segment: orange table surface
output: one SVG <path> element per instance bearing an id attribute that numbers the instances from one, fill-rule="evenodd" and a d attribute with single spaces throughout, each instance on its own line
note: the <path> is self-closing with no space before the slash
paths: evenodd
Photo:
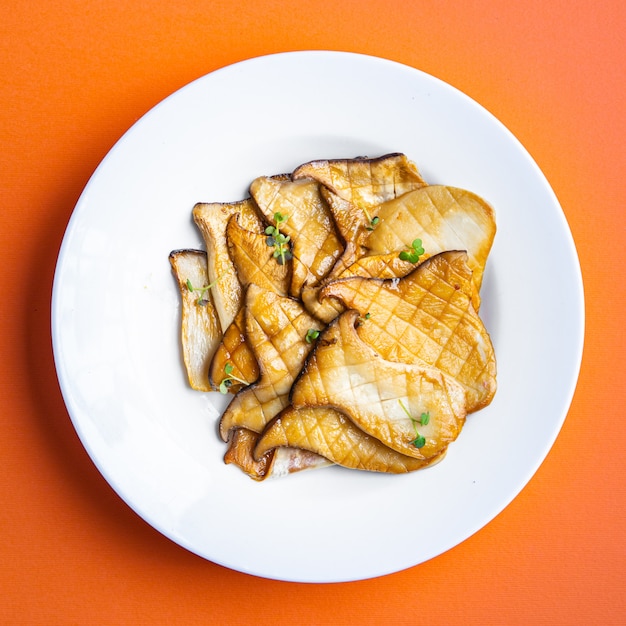
<path id="1" fill-rule="evenodd" d="M 273 0 L 133 2 L 115 0 L 18 1 L 4 4 L 0 21 L 1 244 L 0 419 L 0 622 L 7 624 L 413 624 L 602 624 L 626 624 L 626 421 L 622 414 L 626 405 L 624 308 L 626 304 L 626 240 L 623 199 L 626 164 L 626 5 L 622 2 L 531 0 L 524 2 L 474 0 L 417 3 L 384 1 L 290 3 Z M 578 248 L 585 286 L 586 338 L 580 379 L 564 426 L 550 454 L 522 493 L 491 523 L 452 550 L 406 571 L 366 581 L 332 584 L 295 584 L 257 578 L 215 565 L 170 542 L 130 510 L 102 478 L 78 440 L 61 397 L 53 362 L 50 331 L 50 301 L 54 268 L 64 230 L 81 190 L 110 147 L 142 114 L 179 87 L 226 64 L 268 53 L 304 49 L 346 50 L 389 58 L 431 73 L 467 93 L 499 118 L 522 142 L 548 178 L 561 203 Z M 527 253 L 545 255 L 548 272 L 550 250 L 536 250 L 529 240 Z"/>

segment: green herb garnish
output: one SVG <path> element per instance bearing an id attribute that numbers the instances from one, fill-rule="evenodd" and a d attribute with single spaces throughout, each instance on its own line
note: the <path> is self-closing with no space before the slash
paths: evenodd
<path id="1" fill-rule="evenodd" d="M 318 338 L 320 334 L 320 331 L 312 328 L 307 331 L 305 338 L 305 341 L 310 344 Z"/>
<path id="2" fill-rule="evenodd" d="M 418 263 L 420 256 L 424 254 L 425 250 L 422 246 L 422 239 L 415 239 L 412 243 L 410 249 L 401 251 L 399 257 L 401 260 L 408 261 L 412 263 Z"/>
<path id="3" fill-rule="evenodd" d="M 415 439 L 409 442 L 417 448 L 422 448 L 426 444 L 426 440 L 424 436 L 419 434 L 418 429 L 418 424 L 423 425 L 428 425 L 430 418 L 429 412 L 423 412 L 418 419 L 414 418 L 410 413 L 402 401 L 399 399 L 398 401 L 403 410 L 409 419 L 410 419 L 415 431 Z"/>
<path id="4" fill-rule="evenodd" d="M 288 215 L 283 216 L 281 213 L 277 212 L 274 215 L 275 226 L 269 226 L 265 229 L 266 239 L 266 244 L 271 247 L 274 247 L 273 257 L 277 259 L 277 261 L 280 265 L 284 265 L 286 261 L 291 260 L 293 256 L 289 248 L 288 244 L 290 240 L 290 236 L 282 234 L 279 229 L 280 225 L 286 222 L 289 217 Z"/>
<path id="5" fill-rule="evenodd" d="M 225 276 L 225 272 L 216 279 L 216 280 L 209 284 L 200 288 L 194 287 L 189 279 L 186 280 L 186 286 L 189 292 L 196 293 L 200 294 L 196 300 L 196 304 L 200 306 L 205 306 L 209 303 L 209 299 L 205 297 L 205 293 L 218 283 Z"/>
<path id="6" fill-rule="evenodd" d="M 232 385 L 234 381 L 236 381 L 246 386 L 250 384 L 245 381 L 231 374 L 234 370 L 234 366 L 230 363 L 226 363 L 224 368 L 224 372 L 226 376 L 221 382 L 219 386 L 219 391 L 223 394 L 227 394 L 229 389 Z"/>
<path id="7" fill-rule="evenodd" d="M 365 229 L 372 231 L 380 221 L 380 217 L 376 216 L 372 218 L 365 207 L 363 207 L 363 210 L 366 217 L 369 225 L 365 227 L 367 228 Z"/>
<path id="8" fill-rule="evenodd" d="M 368 312 L 364 314 L 366 315 L 360 316 L 357 319 L 357 326 L 361 325 L 362 324 L 366 321 L 370 319 L 372 313 Z"/>

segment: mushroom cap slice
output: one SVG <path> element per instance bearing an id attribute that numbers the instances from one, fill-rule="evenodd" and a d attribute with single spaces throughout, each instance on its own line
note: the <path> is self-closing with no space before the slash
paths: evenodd
<path id="1" fill-rule="evenodd" d="M 242 201 L 230 203 L 199 203 L 195 205 L 192 212 L 193 218 L 203 237 L 207 251 L 207 270 L 210 283 L 215 283 L 212 296 L 219 319 L 222 331 L 226 331 L 232 322 L 242 305 L 243 291 L 232 260 L 229 254 L 226 233 L 228 223 L 232 215 L 239 215 L 241 226 L 252 231 L 262 232 L 263 224 L 253 200 L 248 198 Z"/>
<path id="2" fill-rule="evenodd" d="M 244 289 L 252 283 L 281 295 L 287 295 L 290 281 L 290 264 L 279 264 L 273 256 L 273 248 L 267 245 L 266 241 L 267 237 L 264 233 L 262 227 L 252 231 L 242 227 L 240 214 L 235 214 L 227 221 L 226 238 L 229 254 L 240 282 Z"/>
<path id="3" fill-rule="evenodd" d="M 288 395 L 292 384 L 312 346 L 304 340 L 309 329 L 321 330 L 322 325 L 307 313 L 299 302 L 251 284 L 247 290 L 245 304 L 246 337 L 259 365 L 260 377 L 255 383 L 238 392 L 224 412 L 220 421 L 220 433 L 224 441 L 228 441 L 229 433 L 233 428 L 244 427 L 255 432 L 261 432 L 266 424 L 288 404 Z"/>
<path id="4" fill-rule="evenodd" d="M 491 402 L 496 389 L 496 360 L 490 337 L 472 303 L 473 292 L 472 273 L 467 263 L 467 254 L 463 251 L 447 251 L 431 257 L 406 276 L 398 279 L 373 279 L 353 277 L 333 281 L 323 288 L 321 295 L 336 298 L 348 308 L 356 310 L 362 317 L 369 313 L 369 318 L 359 329 L 360 337 L 388 360 L 438 368 L 443 374 L 459 383 L 467 392 L 468 413 L 477 410 Z"/>
<path id="5" fill-rule="evenodd" d="M 255 356 L 250 347 L 245 334 L 245 308 L 242 307 L 231 324 L 224 333 L 215 351 L 209 367 L 209 380 L 212 389 L 217 390 L 226 376 L 225 371 L 229 363 L 233 368 L 230 374 L 232 380 L 228 392 L 234 394 L 247 385 L 238 381 L 246 381 L 249 385 L 259 379 L 259 368 Z"/>
<path id="6" fill-rule="evenodd" d="M 468 264 L 472 271 L 477 290 L 481 287 L 483 273 L 496 231 L 494 212 L 491 206 L 479 196 L 463 189 L 439 185 L 431 185 L 412 191 L 377 208 L 378 224 L 368 235 L 364 243 L 370 254 L 384 254 L 409 248 L 415 239 L 421 239 L 424 250 L 431 256 L 447 250 L 466 250 L 468 254 Z"/>
<path id="7" fill-rule="evenodd" d="M 291 391 L 290 400 L 294 408 L 322 406 L 334 408 L 345 414 L 362 430 L 394 450 L 417 459 L 431 459 L 441 454 L 458 435 L 465 421 L 466 411 L 465 391 L 461 386 L 434 368 L 413 364 L 397 363 L 385 360 L 370 346 L 362 341 L 356 331 L 359 315 L 357 311 L 348 310 L 331 323 L 317 341 Z M 427 422 L 417 424 L 423 415 L 430 416 Z"/>
<path id="8" fill-rule="evenodd" d="M 299 297 L 303 286 L 318 284 L 330 271 L 343 250 L 343 245 L 337 231 L 328 207 L 319 193 L 319 185 L 316 181 L 308 179 L 293 181 L 278 180 L 270 177 L 260 177 L 251 182 L 250 191 L 264 216 L 271 224 L 275 223 L 274 216 L 277 212 L 289 218 L 280 225 L 280 231 L 291 238 L 293 258 L 291 262 L 293 266 L 290 293 L 294 297 Z"/>
<path id="9" fill-rule="evenodd" d="M 266 243 L 266 236 L 260 232 L 253 232 L 241 227 L 240 223 L 241 215 L 235 212 L 227 221 L 226 237 L 229 254 L 237 273 L 240 284 L 245 289 L 251 282 L 265 289 L 271 290 L 281 295 L 287 295 L 290 274 L 289 265 L 281 265 L 273 258 L 272 249 Z M 235 377 L 229 389 L 231 393 L 237 392 L 243 385 L 235 379 L 240 379 L 251 383 L 257 380 L 259 373 L 256 359 L 245 338 L 245 319 L 243 305 L 232 322 L 224 332 L 222 340 L 215 353 L 210 369 L 211 386 L 216 390 L 224 376 L 224 369 L 229 362 L 234 368 L 231 374 Z"/>
<path id="10" fill-rule="evenodd" d="M 288 447 L 311 451 L 323 456 L 334 463 L 347 468 L 389 473 L 405 473 L 422 469 L 441 459 L 444 453 L 430 460 L 417 459 L 400 453 L 386 446 L 380 441 L 361 430 L 344 414 L 332 408 L 326 407 L 304 407 L 297 409 L 289 406 L 270 422 L 260 436 L 254 451 L 255 458 L 262 459 L 273 450 Z"/>
<path id="11" fill-rule="evenodd" d="M 181 339 L 183 359 L 189 383 L 192 388 L 201 391 L 211 391 L 208 372 L 211 361 L 221 339 L 221 332 L 217 315 L 210 294 L 190 290 L 187 282 L 199 290 L 209 284 L 207 272 L 207 253 L 199 250 L 178 250 L 170 252 L 169 259 L 178 287 L 182 302 L 181 325 Z"/>
<path id="12" fill-rule="evenodd" d="M 223 458 L 226 464 L 235 464 L 253 479 L 260 481 L 270 477 L 278 477 L 307 469 L 313 469 L 327 466 L 331 464 L 327 459 L 310 451 L 285 447 L 269 451 L 258 459 L 254 458 L 252 453 L 259 438 L 259 434 L 244 428 L 239 428 L 232 433 L 227 450 Z"/>
<path id="13" fill-rule="evenodd" d="M 421 176 L 415 164 L 402 153 L 391 153 L 380 157 L 368 158 L 317 160 L 300 165 L 292 174 L 293 179 L 312 178 L 320 182 L 342 198 L 362 208 L 369 208 L 427 184 Z"/>

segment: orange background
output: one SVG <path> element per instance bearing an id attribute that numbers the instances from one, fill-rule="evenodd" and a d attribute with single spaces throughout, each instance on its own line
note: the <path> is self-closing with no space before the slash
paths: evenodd
<path id="1" fill-rule="evenodd" d="M 3 5 L 0 22 L 1 279 L 0 334 L 0 622 L 10 624 L 427 624 L 431 626 L 457 624 L 626 624 L 626 449 L 623 309 L 626 304 L 626 241 L 623 212 L 624 180 L 626 169 L 625 4 L 621 1 L 508 0 L 410 3 L 404 0 L 292 3 L 269 0 L 223 1 L 19 0 Z M 77 439 L 60 394 L 52 360 L 49 316 L 53 272 L 64 229 L 83 186 L 113 143 L 146 111 L 177 88 L 217 68 L 255 55 L 299 49 L 328 49 L 361 52 L 400 61 L 437 76 L 472 96 L 508 126 L 538 162 L 559 197 L 579 250 L 586 293 L 586 342 L 580 379 L 569 415 L 554 447 L 532 481 L 503 513 L 464 543 L 437 558 L 403 572 L 368 581 L 326 585 L 289 584 L 254 578 L 207 562 L 170 542 L 135 515 L 107 486 Z M 549 272 L 549 250 L 535 250 L 529 240 L 528 253 L 545 255 Z"/>

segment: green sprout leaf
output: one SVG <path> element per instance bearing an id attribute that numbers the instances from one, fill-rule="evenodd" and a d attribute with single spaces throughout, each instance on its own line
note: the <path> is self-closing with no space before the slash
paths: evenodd
<path id="1" fill-rule="evenodd" d="M 364 316 L 359 316 L 357 319 L 356 326 L 359 326 L 363 324 L 363 323 L 371 318 L 371 314 L 372 313 L 368 312 L 363 315 Z"/>
<path id="2" fill-rule="evenodd" d="M 266 244 L 270 247 L 274 247 L 273 258 L 275 258 L 280 265 L 284 265 L 286 261 L 291 260 L 293 256 L 289 248 L 290 236 L 285 235 L 280 232 L 279 226 L 287 221 L 289 215 L 283 215 L 279 212 L 275 212 L 274 217 L 275 225 L 266 227 L 265 232 L 266 236 Z"/>
<path id="3" fill-rule="evenodd" d="M 312 328 L 307 331 L 305 338 L 305 341 L 310 344 L 318 338 L 320 334 L 320 331 Z"/>
<path id="4" fill-rule="evenodd" d="M 371 217 L 369 213 L 365 207 L 363 207 L 363 210 L 367 220 L 368 224 L 366 227 L 367 230 L 372 231 L 379 224 L 380 220 L 381 219 L 377 216 Z"/>
<path id="5" fill-rule="evenodd" d="M 209 284 L 200 288 L 194 287 L 189 278 L 186 281 L 186 286 L 189 292 L 194 293 L 194 292 L 200 294 L 196 300 L 196 304 L 199 306 L 204 306 L 209 305 L 210 301 L 205 295 L 208 291 L 223 279 L 227 272 L 223 272 L 216 280 Z"/>
<path id="6" fill-rule="evenodd" d="M 419 259 L 425 252 L 425 251 L 422 245 L 422 240 L 418 238 L 413 241 L 410 249 L 401 251 L 399 255 L 400 260 L 408 261 L 412 263 L 417 263 Z"/>
<path id="7" fill-rule="evenodd" d="M 413 445 L 418 449 L 423 447 L 426 443 L 425 437 L 422 437 L 424 436 L 418 434 L 415 439 L 410 442 Z"/>
<path id="8" fill-rule="evenodd" d="M 232 374 L 234 367 L 231 363 L 227 362 L 224 367 L 224 371 L 225 377 L 221 382 L 219 386 L 219 390 L 223 395 L 227 394 L 234 381 L 236 381 L 246 386 L 250 383 Z"/>
<path id="9" fill-rule="evenodd" d="M 428 425 L 430 418 L 429 412 L 423 412 L 418 419 L 414 418 L 400 398 L 398 401 L 403 410 L 413 425 L 415 433 L 415 438 L 409 442 L 417 448 L 422 448 L 426 443 L 425 437 L 418 432 L 418 424 L 423 425 Z"/>

